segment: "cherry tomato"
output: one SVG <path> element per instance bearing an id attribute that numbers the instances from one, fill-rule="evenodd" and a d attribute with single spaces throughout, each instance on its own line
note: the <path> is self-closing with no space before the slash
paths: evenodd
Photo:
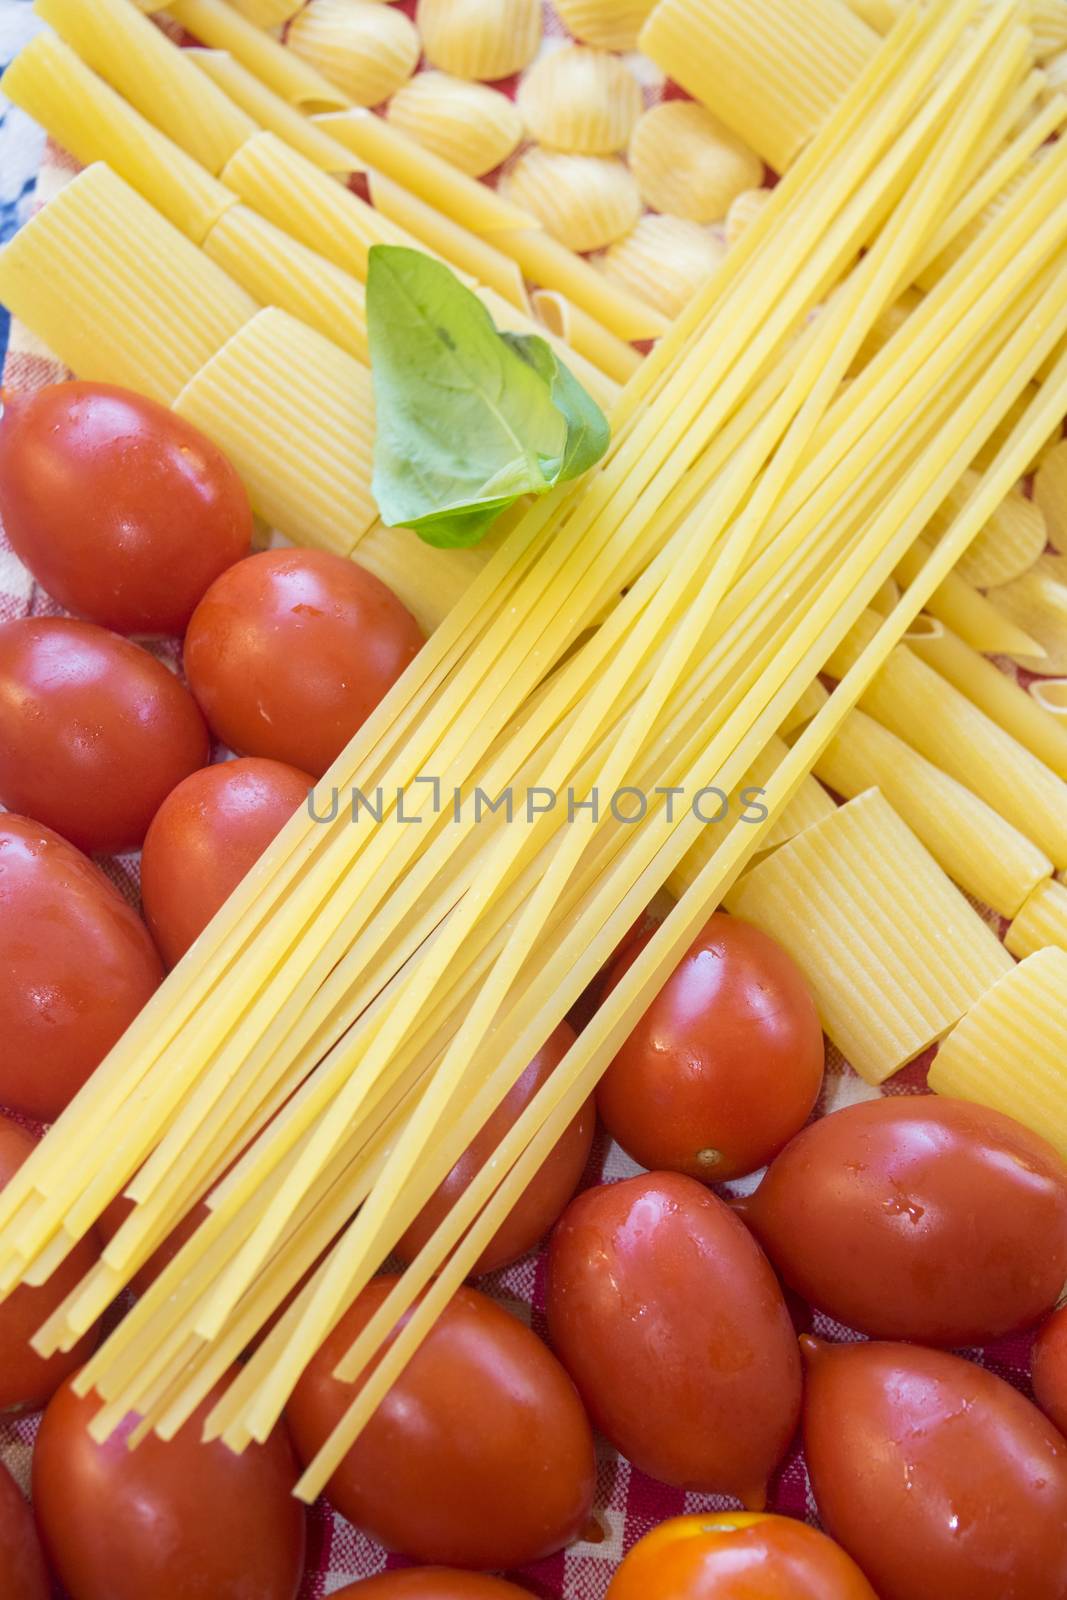
<path id="1" fill-rule="evenodd" d="M 553 1234 L 548 1260 L 547 1307 L 551 1339 L 596 1424 L 625 1456 L 653 1478 L 688 1489 L 736 1495 L 752 1510 L 762 1509 L 768 1476 L 784 1454 L 795 1431 L 800 1405 L 800 1366 L 792 1322 L 772 1270 L 751 1237 L 723 1203 L 693 1179 L 671 1173 L 647 1175 L 587 1191 L 572 1202 Z"/>
<path id="2" fill-rule="evenodd" d="M 170 671 L 140 646 L 89 623 L 54 618 L 26 618 L 0 626 L 0 802 L 51 827 L 88 853 L 118 851 L 139 846 L 157 809 L 175 785 L 210 758 L 207 728 L 191 695 Z"/>
<path id="3" fill-rule="evenodd" d="M 3 1600 L 49 1600 L 51 1590 L 30 1507 L 5 1467 L 0 1462 L 0 1576 L 3 1580 Z"/>
<path id="4" fill-rule="evenodd" d="M 881 1600 L 1061 1600 L 1067 1592 L 1067 1443 L 1029 1400 L 991 1373 L 948 1353 L 891 1342 L 827 1346 L 807 1335 L 801 1340 L 808 1366 L 804 1414 L 804 1445 L 811 1482 L 822 1522 L 863 1569 Z"/>
<path id="5" fill-rule="evenodd" d="M 45 1551 L 71 1600 L 231 1600 L 295 1600 L 301 1582 L 305 1549 L 305 1513 L 291 1492 L 296 1480 L 295 1462 L 284 1424 L 263 1445 L 253 1444 L 240 1456 L 221 1443 L 202 1443 L 202 1422 L 221 1391 L 215 1390 L 171 1442 L 151 1435 L 131 1453 L 126 1441 L 136 1422 L 131 1416 L 103 1446 L 93 1441 L 86 1428 L 101 1404 L 94 1394 L 80 1399 L 67 1384 L 57 1392 L 44 1415 L 33 1459 L 33 1498 Z"/>
<path id="6" fill-rule="evenodd" d="M 386 1573 L 335 1592 L 332 1600 L 529 1600 L 528 1592 L 502 1580 L 476 1573 L 453 1571 L 440 1568 L 417 1568 Z"/>
<path id="7" fill-rule="evenodd" d="M 98 1260 L 99 1251 L 95 1233 L 91 1233 L 77 1243 L 46 1284 L 39 1287 L 21 1285 L 0 1306 L 0 1410 L 42 1407 L 68 1375 L 84 1363 L 94 1348 L 98 1330 L 94 1326 L 72 1350 L 43 1359 L 32 1349 L 29 1341 Z M 36 1141 L 30 1134 L 6 1117 L 0 1117 L 0 1188 L 4 1187 L 33 1150 Z"/>
<path id="8" fill-rule="evenodd" d="M 737 1206 L 785 1279 L 801 1296 L 846 1325 L 878 1338 L 903 1338 L 952 1346 L 978 1343 L 1032 1325 L 1053 1306 L 1067 1277 L 1067 1169 L 1052 1146 L 996 1110 L 930 1095 L 876 1100 L 837 1111 L 806 1128 L 772 1164 L 755 1195 Z"/>
<path id="9" fill-rule="evenodd" d="M 471 1270 L 471 1277 L 487 1273 L 519 1260 L 543 1238 L 573 1195 L 587 1163 L 595 1129 L 595 1117 L 591 1101 L 574 1118 L 522 1196 Z M 413 1260 L 562 1059 L 576 1036 L 565 1022 L 554 1031 L 488 1123 L 436 1191 L 397 1245 L 396 1252 L 405 1263 Z"/>
<path id="10" fill-rule="evenodd" d="M 615 1057 L 597 1089 L 597 1109 L 606 1127 L 627 1153 L 647 1168 L 678 1171 L 705 1182 L 730 1179 L 763 1167 L 806 1122 L 816 1102 L 823 1078 L 824 1042 L 817 1011 L 802 974 L 787 953 L 759 929 L 724 914 L 714 914 Z M 647 942 L 648 935 L 613 965 L 609 993 Z"/>
<path id="11" fill-rule="evenodd" d="M 277 762 L 248 758 L 206 767 L 190 775 L 168 795 L 153 820 L 144 843 L 141 872 L 142 896 L 146 919 L 168 966 L 175 965 L 291 816 L 304 803 L 314 780 L 308 774 Z"/>
<path id="12" fill-rule="evenodd" d="M 321 777 L 424 643 L 418 624 L 389 588 L 358 564 L 325 552 L 280 549 L 257 554 L 233 567 L 214 583 L 192 617 L 185 643 L 185 668 L 194 693 L 217 736 L 235 751 L 280 760 Z"/>
<path id="13" fill-rule="evenodd" d="M 608 1588 L 607 1600 L 878 1600 L 867 1581 L 850 1557 L 822 1533 L 790 1518 L 764 1514 L 724 1513 L 677 1517 L 660 1525 L 629 1552 Z"/>
<path id="14" fill-rule="evenodd" d="M 491 1570 L 521 1566 L 553 1553 L 578 1537 L 590 1514 L 595 1481 L 592 1433 L 573 1386 L 553 1355 L 529 1329 L 479 1292 L 461 1288 L 332 1478 L 326 1494 L 342 1515 L 390 1548 L 419 1561 Z M 382 1276 L 364 1290 L 310 1363 L 290 1402 L 289 1417 L 298 1454 L 309 1463 L 348 1408 L 357 1389 L 332 1377 L 334 1368 L 398 1280 Z"/>
<path id="15" fill-rule="evenodd" d="M 1067 1306 L 1054 1313 L 1037 1335 L 1032 1354 L 1032 1384 L 1036 1402 L 1061 1432 L 1067 1435 Z"/>
<path id="16" fill-rule="evenodd" d="M 232 465 L 208 439 L 164 406 L 126 390 L 98 383 L 66 382 L 31 392 L 5 395 L 0 431 L 0 516 L 13 549 L 52 597 L 68 610 L 123 634 L 180 634 L 212 580 L 249 550 L 253 522 L 247 495 Z"/>
<path id="17" fill-rule="evenodd" d="M 162 965 L 142 921 L 95 866 L 57 834 L 26 819 L 7 814 L 0 816 L 0 1097 L 0 1103 L 44 1121 L 54 1121 L 157 988 L 163 976 Z"/>

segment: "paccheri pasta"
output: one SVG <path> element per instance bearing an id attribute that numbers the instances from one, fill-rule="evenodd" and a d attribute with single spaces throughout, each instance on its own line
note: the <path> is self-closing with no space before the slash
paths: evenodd
<path id="1" fill-rule="evenodd" d="M 1014 917 L 1005 937 L 1006 947 L 1020 960 L 1048 946 L 1054 946 L 1067 951 L 1067 886 L 1048 876 L 1036 886 Z"/>

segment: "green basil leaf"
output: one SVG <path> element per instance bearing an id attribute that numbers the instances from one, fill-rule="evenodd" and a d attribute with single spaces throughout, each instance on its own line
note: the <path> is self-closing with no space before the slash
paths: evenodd
<path id="1" fill-rule="evenodd" d="M 547 342 L 539 336 L 504 332 L 501 337 L 537 371 L 548 385 L 552 400 L 567 422 L 566 444 L 560 468 L 552 482 L 562 482 L 578 477 L 591 468 L 604 454 L 610 441 L 610 428 L 604 413 Z"/>
<path id="2" fill-rule="evenodd" d="M 441 548 L 467 547 L 479 543 L 502 512 L 515 501 L 514 497 L 468 510 L 457 510 L 434 514 L 410 524 L 425 542 Z"/>

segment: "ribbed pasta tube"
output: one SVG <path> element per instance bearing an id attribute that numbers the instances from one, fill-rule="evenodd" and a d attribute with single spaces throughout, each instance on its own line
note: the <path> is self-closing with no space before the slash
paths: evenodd
<path id="1" fill-rule="evenodd" d="M 577 253 L 601 249 L 623 236 L 636 224 L 642 209 L 635 179 L 621 160 L 608 157 L 569 155 L 538 147 L 521 155 L 505 181 L 507 195 L 534 215 L 549 234 Z"/>
<path id="2" fill-rule="evenodd" d="M 374 106 L 386 100 L 411 77 L 420 55 L 419 35 L 408 17 L 398 8 L 368 0 L 311 0 L 293 20 L 286 37 L 290 50 L 316 68 L 358 106 Z"/>
<path id="3" fill-rule="evenodd" d="M 509 157 L 521 142 L 523 129 L 522 118 L 513 100 L 496 89 L 442 72 L 430 70 L 418 73 L 394 94 L 386 111 L 390 122 L 470 176 L 481 177 Z"/>
<path id="4" fill-rule="evenodd" d="M 758 155 L 707 109 L 690 101 L 667 101 L 646 111 L 637 123 L 630 146 L 630 162 L 643 199 L 656 210 L 705 223 L 725 218 L 732 202 L 741 194 L 761 184 L 764 166 Z"/>
<path id="5" fill-rule="evenodd" d="M 743 876 L 726 897 L 730 911 L 764 929 L 789 951 L 811 985 L 826 1032 L 861 1076 L 871 1083 L 881 1083 L 946 1032 L 1013 963 L 999 941 L 878 791 L 869 790 L 795 837 Z"/>
<path id="6" fill-rule="evenodd" d="M 938 1093 L 966 1099 L 1002 1112 L 1048 1139 L 1067 1160 L 1067 951 L 1049 947 L 1033 953 L 999 980 L 975 1005 L 947 1038 L 930 1068 L 928 1083 Z"/>
<path id="7" fill-rule="evenodd" d="M 1055 946 L 1067 951 L 1067 887 L 1050 876 L 1034 889 L 1011 923 L 1005 936 L 1005 943 L 1011 953 L 1021 959 L 1046 946 Z"/>
<path id="8" fill-rule="evenodd" d="M 565 152 L 605 155 L 624 150 L 643 108 L 643 95 L 637 80 L 620 56 L 579 44 L 567 44 L 537 61 L 519 86 L 517 104 L 532 140 Z"/>
<path id="9" fill-rule="evenodd" d="M 432 65 L 460 77 L 483 80 L 501 79 L 527 67 L 535 57 L 542 37 L 542 0 L 418 0 L 416 20 L 427 59 Z"/>
<path id="10" fill-rule="evenodd" d="M 819 680 L 814 680 L 808 687 L 794 706 L 788 717 L 784 719 L 779 729 L 779 733 L 783 738 L 809 721 L 820 711 L 829 697 L 829 692 Z"/>
<path id="11" fill-rule="evenodd" d="M 317 546 L 347 556 L 377 516 L 370 488 L 374 426 L 370 371 L 330 341 L 278 308 L 260 310 L 186 385 L 173 404 L 177 412 L 198 427 L 226 453 L 241 476 L 258 515 L 297 544 Z"/>
<path id="12" fill-rule="evenodd" d="M 727 249 L 721 239 L 696 223 L 675 217 L 650 213 L 643 216 L 629 233 L 608 248 L 601 262 L 605 273 L 628 286 L 669 317 L 677 316 L 723 260 Z"/>
<path id="13" fill-rule="evenodd" d="M 250 296 L 104 164 L 95 162 L 67 184 L 0 252 L 0 298 L 78 377 L 123 385 L 165 403 L 171 403 L 186 382 L 258 309 Z"/>

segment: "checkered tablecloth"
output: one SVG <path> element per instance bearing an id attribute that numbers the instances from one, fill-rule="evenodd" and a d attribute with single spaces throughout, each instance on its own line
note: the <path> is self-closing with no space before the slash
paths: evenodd
<path id="1" fill-rule="evenodd" d="M 682 1512 L 724 1508 L 735 1503 L 716 1497 L 689 1495 L 650 1481 L 601 1443 L 594 1528 L 586 1541 L 512 1578 L 532 1594 L 557 1600 L 602 1600 L 613 1571 L 625 1550 L 661 1520 Z M 74 168 L 20 112 L 0 106 L 0 240 L 5 238 L 70 175 Z M 353 1581 L 405 1563 L 390 1557 L 321 1502 L 309 1514 L 309 1562 L 300 1600 L 319 1600 Z M 0 310 L 0 351 L 5 385 L 18 389 L 37 387 L 66 375 L 24 328 L 8 326 Z M 544 1260 L 541 1254 L 479 1284 L 544 1335 Z M 0 530 L 0 621 L 26 615 L 60 614 L 13 556 Z M 814 1509 L 801 1452 L 794 1448 L 772 1483 L 771 1509 L 815 1521 Z M 27 1488 L 36 1417 L 0 1421 L 0 1457 Z M 875 1095 L 831 1050 L 820 1112 Z M 35 26 L 27 0 L 0 0 L 0 61 L 7 63 Z M 970 1354 L 1019 1386 L 1026 1387 L 1029 1340 L 1018 1339 Z M 627 1177 L 638 1169 L 602 1136 L 596 1143 L 584 1183 Z M 131 901 L 137 901 L 139 877 L 136 855 L 100 863 Z M 917 1093 L 925 1086 L 925 1064 L 921 1062 L 894 1078 L 885 1093 Z M 655 100 L 665 88 L 650 67 L 645 74 L 646 99 Z M 822 1318 L 815 1318 L 816 1330 L 840 1339 L 846 1332 Z M 562 30 L 546 5 L 546 32 L 550 38 Z M 178 648 L 163 646 L 157 652 L 176 667 Z M 735 1188 L 752 1188 L 754 1179 Z"/>

